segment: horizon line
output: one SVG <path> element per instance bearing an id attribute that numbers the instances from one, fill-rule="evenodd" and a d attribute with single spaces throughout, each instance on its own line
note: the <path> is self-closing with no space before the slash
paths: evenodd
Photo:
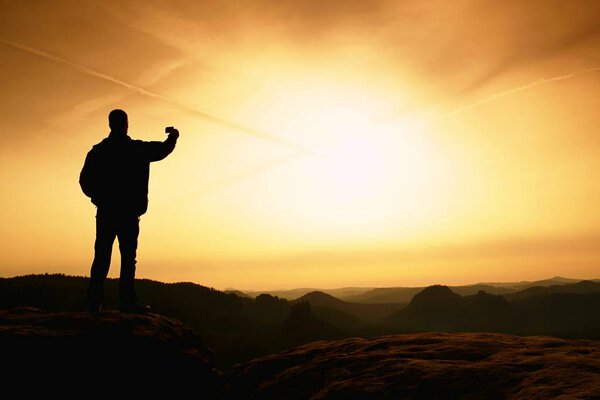
<path id="1" fill-rule="evenodd" d="M 600 281 L 600 278 L 578 278 L 557 275 L 547 278 L 529 280 L 507 281 L 481 281 L 473 283 L 453 284 L 434 283 L 422 285 L 406 286 L 352 286 L 330 287 L 295 287 L 287 289 L 283 288 L 273 289 L 241 289 L 232 287 L 218 288 L 210 286 L 194 281 L 187 280 L 167 281 L 143 277 L 135 280 L 145 280 L 168 284 L 190 283 L 216 290 L 223 292 L 230 291 L 234 291 L 258 293 L 280 292 L 302 290 L 322 291 L 331 290 L 356 289 L 382 289 L 405 288 L 424 288 L 437 285 L 452 287 L 472 286 L 479 285 L 508 284 L 530 283 L 549 280 L 562 279 L 577 281 Z M 61 272 L 46 272 L 42 273 L 28 273 L 11 276 L 0 276 L 0 279 L 10 279 L 29 276 L 58 275 L 75 278 L 82 278 L 89 279 L 89 275 L 72 275 Z M 118 280 L 118 277 L 107 277 L 107 279 Z"/>

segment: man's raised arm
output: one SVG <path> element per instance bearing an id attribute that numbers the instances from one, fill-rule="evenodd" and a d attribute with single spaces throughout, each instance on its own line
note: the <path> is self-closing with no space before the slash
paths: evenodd
<path id="1" fill-rule="evenodd" d="M 152 162 L 161 160 L 168 156 L 174 149 L 176 145 L 179 135 L 179 131 L 173 128 L 169 130 L 169 134 L 166 140 L 162 142 L 158 141 L 143 142 L 144 155 L 149 162 Z"/>

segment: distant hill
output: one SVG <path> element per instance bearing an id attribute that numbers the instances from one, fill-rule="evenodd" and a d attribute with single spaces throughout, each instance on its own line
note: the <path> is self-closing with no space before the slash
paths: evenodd
<path id="1" fill-rule="evenodd" d="M 374 288 L 366 287 L 345 287 L 343 288 L 328 289 L 316 288 L 301 288 L 285 290 L 259 291 L 245 290 L 244 293 L 250 296 L 255 297 L 261 294 L 267 294 L 289 300 L 294 300 L 309 293 L 317 291 L 325 293 L 338 298 L 343 298 L 358 295 L 370 290 Z"/>
<path id="2" fill-rule="evenodd" d="M 547 295 L 557 293 L 570 293 L 579 294 L 600 293 L 600 282 L 590 281 L 582 281 L 574 283 L 557 285 L 543 286 L 537 286 L 529 287 L 525 289 L 505 295 L 506 298 L 511 301 L 521 300 L 534 296 Z"/>
<path id="3" fill-rule="evenodd" d="M 248 296 L 255 297 L 261 294 L 266 294 L 288 300 L 293 300 L 298 298 L 308 293 L 319 290 L 315 288 L 295 288 L 297 289 L 281 290 L 273 290 L 259 291 L 245 290 L 242 292 L 248 295 Z"/>
<path id="4" fill-rule="evenodd" d="M 343 301 L 333 296 L 320 291 L 313 291 L 302 296 L 294 300 L 294 302 L 299 302 L 306 301 L 310 303 L 314 306 L 321 306 L 334 308 L 341 309 L 346 309 L 351 308 L 353 304 Z"/>
<path id="5" fill-rule="evenodd" d="M 527 297 L 509 302 L 504 296 L 488 294 L 482 291 L 470 296 L 460 296 L 445 286 L 437 285 L 425 289 L 416 295 L 407 307 L 391 315 L 387 321 L 394 326 L 396 331 L 406 332 L 437 331 L 499 332 L 530 335 L 547 334 L 565 337 L 578 337 L 594 339 L 600 339 L 600 292 L 586 293 L 571 293 L 567 292 L 549 293 Z M 590 288 L 588 284 L 578 283 L 576 287 Z"/>
<path id="6" fill-rule="evenodd" d="M 556 276 L 551 278 L 542 280 L 532 281 L 506 282 L 495 282 L 483 283 L 481 284 L 492 286 L 506 288 L 510 288 L 516 290 L 522 290 L 529 287 L 538 286 L 545 286 L 560 285 L 576 283 L 582 281 L 581 279 L 566 278 L 564 277 Z M 593 279 L 591 281 L 600 282 L 600 279 Z"/>
<path id="7" fill-rule="evenodd" d="M 481 283 L 469 285 L 453 286 L 449 286 L 452 291 L 463 296 L 474 295 L 480 291 L 484 291 L 489 294 L 506 295 L 532 287 L 540 286 L 544 287 L 571 284 L 582 281 L 581 280 L 558 277 L 554 277 L 549 279 L 529 282 L 529 281 L 501 283 Z M 356 295 L 341 298 L 346 301 L 360 303 L 409 303 L 415 294 L 423 290 L 426 287 L 391 287 L 387 288 L 375 288 Z M 593 280 L 591 281 L 600 283 L 600 280 Z"/>
<path id="8" fill-rule="evenodd" d="M 324 292 L 314 291 L 294 300 L 295 303 L 304 301 L 309 302 L 312 306 L 328 308 L 340 311 L 351 315 L 363 321 L 374 322 L 385 319 L 394 312 L 404 307 L 406 304 L 362 304 L 349 302 L 341 300 Z"/>
<path id="9" fill-rule="evenodd" d="M 422 291 L 426 287 L 412 287 L 410 288 L 377 288 L 358 295 L 346 298 L 344 300 L 362 303 L 408 303 L 412 300 L 414 295 Z M 455 286 L 451 286 L 452 291 L 463 296 L 477 294 L 480 290 L 490 294 L 506 294 L 514 292 L 514 289 L 493 286 L 481 284 L 473 284 L 475 285 Z"/>
<path id="10" fill-rule="evenodd" d="M 287 300 L 294 300 L 312 292 L 322 292 L 348 302 L 359 303 L 409 303 L 414 295 L 426 287 L 420 287 L 347 287 L 331 289 L 315 288 L 298 288 L 294 289 L 262 291 L 228 289 L 224 291 L 255 297 L 261 294 L 267 294 Z M 546 286 L 570 284 L 580 282 L 580 279 L 557 277 L 536 281 L 502 282 L 486 282 L 466 285 L 450 286 L 453 291 L 464 296 L 475 294 L 482 290 L 487 293 L 504 295 L 535 286 Z M 600 279 L 592 279 L 591 281 L 600 283 Z"/>
<path id="11" fill-rule="evenodd" d="M 446 286 L 437 285 L 426 288 L 417 294 L 406 308 L 392 315 L 390 319 L 405 331 L 504 331 L 509 317 L 509 304 L 502 296 L 489 294 L 481 291 L 478 294 L 464 297 L 455 293 Z"/>

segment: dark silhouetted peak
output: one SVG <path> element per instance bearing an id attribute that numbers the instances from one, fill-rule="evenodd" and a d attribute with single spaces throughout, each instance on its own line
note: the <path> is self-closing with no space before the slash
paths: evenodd
<path id="1" fill-rule="evenodd" d="M 289 309 L 289 305 L 287 300 L 278 298 L 268 294 L 259 294 L 255 299 L 256 310 L 261 314 L 259 315 L 273 317 L 275 316 L 282 317 L 286 315 Z"/>
<path id="2" fill-rule="evenodd" d="M 400 326 L 404 329 L 411 330 L 433 330 L 450 331 L 459 330 L 463 325 L 463 321 L 466 316 L 464 310 L 463 297 L 451 291 L 447 286 L 436 285 L 428 287 L 416 294 L 411 302 L 407 307 L 391 315 L 389 319 Z"/>
<path id="3" fill-rule="evenodd" d="M 337 305 L 345 303 L 345 302 L 333 296 L 328 294 L 321 291 L 314 291 L 304 295 L 296 300 L 294 302 L 301 302 L 305 301 L 310 303 L 314 306 L 328 306 Z"/>
<path id="4" fill-rule="evenodd" d="M 269 294 L 263 293 L 261 294 L 259 294 L 255 299 L 257 302 L 272 303 L 280 301 L 281 300 L 277 297 Z"/>
<path id="5" fill-rule="evenodd" d="M 200 336 L 177 320 L 154 314 L 126 314 L 113 311 L 95 315 L 84 312 L 47 312 L 31 307 L 22 307 L 9 310 L 0 310 L 0 350 L 4 367 L 3 381 L 8 382 L 26 377 L 31 382 L 60 383 L 95 382 L 94 386 L 139 392 L 149 391 L 161 387 L 171 390 L 184 390 L 191 389 L 210 397 L 217 376 L 212 353 L 204 344 Z"/>
<path id="6" fill-rule="evenodd" d="M 417 293 L 409 305 L 411 307 L 419 307 L 440 306 L 445 307 L 458 305 L 463 297 L 455 293 L 446 286 L 442 285 L 433 285 L 435 286 L 430 286 Z"/>
<path id="7" fill-rule="evenodd" d="M 225 373 L 223 391 L 218 398 L 223 400 L 252 399 L 390 399 L 461 399 L 598 398 L 600 394 L 597 371 L 593 366 L 600 364 L 600 354 L 595 341 L 557 339 L 546 337 L 522 337 L 498 334 L 439 334 L 426 333 L 387 336 L 369 339 L 357 338 L 315 342 L 234 366 Z"/>

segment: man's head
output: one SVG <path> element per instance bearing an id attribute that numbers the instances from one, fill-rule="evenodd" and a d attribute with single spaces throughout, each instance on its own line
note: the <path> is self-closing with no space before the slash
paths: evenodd
<path id="1" fill-rule="evenodd" d="M 128 128 L 128 118 L 126 112 L 120 109 L 114 109 L 109 114 L 109 125 L 111 129 L 111 132 L 126 135 Z"/>

